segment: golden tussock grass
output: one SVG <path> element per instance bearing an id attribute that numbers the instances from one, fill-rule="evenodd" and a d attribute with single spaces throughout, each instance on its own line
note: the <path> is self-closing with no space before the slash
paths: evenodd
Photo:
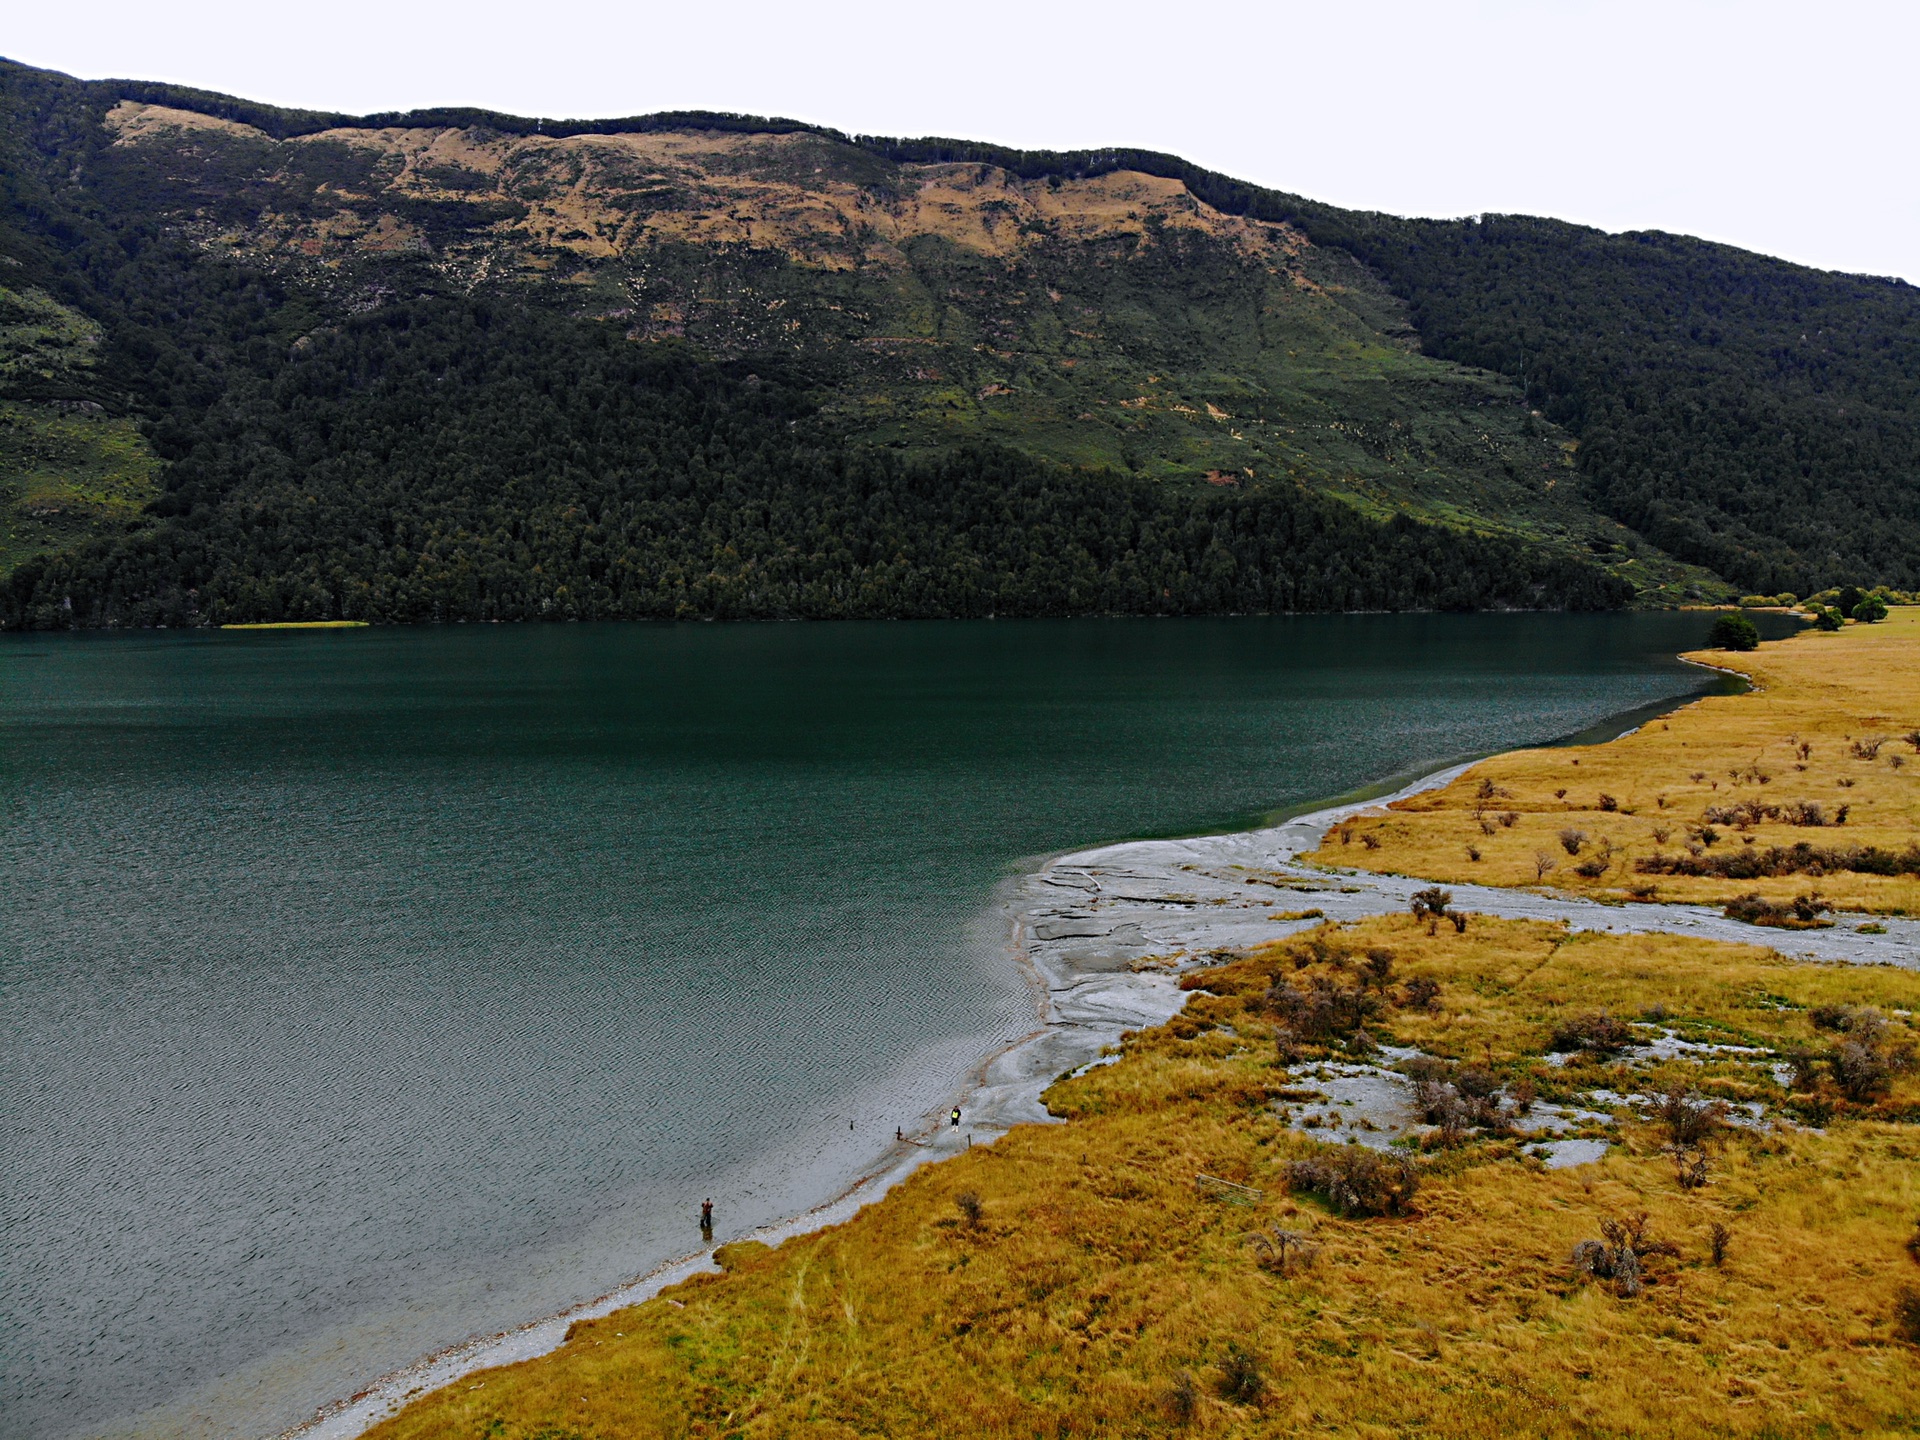
<path id="1" fill-rule="evenodd" d="M 1899 1340 L 1890 1317 L 1897 1289 L 1920 1278 L 1906 1247 L 1920 1209 L 1920 1079 L 1903 1072 L 1879 1098 L 1851 1105 L 1818 1076 L 1802 1100 L 1833 1112 L 1825 1133 L 1783 1125 L 1729 1132 L 1713 1144 L 1708 1185 L 1683 1191 L 1652 1124 L 1625 1119 L 1604 1162 L 1554 1172 L 1497 1135 L 1429 1153 L 1412 1215 L 1345 1219 L 1308 1194 L 1289 1194 L 1287 1162 L 1317 1149 L 1277 1113 L 1298 1080 L 1279 1067 L 1266 990 L 1279 978 L 1353 986 L 1368 947 L 1392 952 L 1391 998 L 1423 976 L 1440 986 L 1431 1010 L 1380 999 L 1372 1033 L 1534 1080 L 1544 1097 L 1599 1085 L 1656 1092 L 1676 1079 L 1733 1099 L 1769 1090 L 1755 1057 L 1721 1053 L 1703 1067 L 1545 1064 L 1544 1039 L 1567 1014 L 1601 1005 L 1631 1017 L 1657 1002 L 1688 1038 L 1781 1048 L 1832 1044 L 1808 1014 L 1819 1005 L 1920 1007 L 1920 978 L 1901 970 L 1788 963 L 1767 950 L 1676 938 L 1573 935 L 1556 925 L 1471 919 L 1465 934 L 1393 916 L 1294 940 L 1189 978 L 1203 988 L 1172 1023 L 1130 1038 L 1118 1063 L 1054 1085 L 1048 1104 L 1067 1124 L 1018 1128 L 996 1144 L 924 1169 L 846 1224 L 780 1245 L 726 1250 L 729 1269 L 575 1330 L 555 1355 L 460 1380 L 379 1427 L 377 1437 L 919 1436 L 1234 1435 L 1632 1435 L 1911 1433 L 1920 1425 L 1920 1350 Z M 1648 1287 L 1632 1299 L 1572 1269 L 1569 1250 L 1611 1219 L 1639 1212 L 1678 1253 L 1647 1258 Z M 1274 1225 L 1311 1233 L 1318 1261 L 1284 1276 L 1262 1268 L 1248 1236 Z M 1707 1235 L 1715 1223 L 1732 1233 L 1722 1265 L 1711 1263 Z M 1884 1020 L 1893 1047 L 1915 1039 L 1910 1017 Z M 1195 1183 L 1203 1172 L 1259 1192 Z M 1231 1387 L 1253 1365 L 1265 1386 Z"/>
<path id="2" fill-rule="evenodd" d="M 1725 856 L 1730 847 L 1873 846 L 1900 853 L 1920 842 L 1920 742 L 1904 738 L 1920 730 L 1920 608 L 1897 608 L 1885 622 L 1826 633 L 1809 630 L 1749 653 L 1700 651 L 1687 658 L 1749 675 L 1756 688 L 1747 694 L 1704 698 L 1621 739 L 1595 746 L 1516 751 L 1483 761 L 1444 789 L 1417 796 L 1332 831 L 1314 858 L 1327 863 L 1452 881 L 1511 886 L 1546 884 L 1575 892 L 1676 901 L 1720 903 L 1753 892 L 1778 902 L 1811 892 L 1837 908 L 1920 914 L 1920 878 L 1833 871 L 1747 879 L 1636 873 L 1636 863 L 1657 854 L 1684 855 L 1704 825 L 1717 835 L 1702 853 Z M 1758 816 L 1752 825 L 1706 821 L 1707 811 L 1752 804 L 1784 811 L 1808 802 L 1818 805 L 1828 824 L 1812 826 Z M 1607 858 L 1605 874 L 1584 877 L 1576 867 Z M 1561 841 L 1565 830 L 1585 835 L 1576 856 Z M 1543 877 L 1536 856 L 1552 864 Z"/>

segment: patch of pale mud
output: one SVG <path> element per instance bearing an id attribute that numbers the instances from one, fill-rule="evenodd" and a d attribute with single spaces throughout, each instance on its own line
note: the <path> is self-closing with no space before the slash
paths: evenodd
<path id="1" fill-rule="evenodd" d="M 1396 1147 L 1417 1148 L 1440 1130 L 1423 1118 L 1417 1103 L 1414 1080 L 1391 1065 L 1427 1058 L 1419 1050 L 1382 1046 L 1381 1062 L 1309 1061 L 1286 1068 L 1287 1086 L 1272 1106 L 1294 1131 L 1317 1139 L 1344 1141 L 1380 1150 Z M 1502 1128 L 1535 1139 L 1548 1149 L 1572 1131 L 1615 1123 L 1609 1114 L 1536 1100 L 1522 1113 L 1510 1109 L 1502 1118 Z"/>
<path id="2" fill-rule="evenodd" d="M 1555 1141 L 1531 1147 L 1530 1152 L 1542 1161 L 1547 1169 L 1564 1169 L 1598 1162 L 1606 1156 L 1610 1141 L 1596 1138 L 1576 1138 Z"/>

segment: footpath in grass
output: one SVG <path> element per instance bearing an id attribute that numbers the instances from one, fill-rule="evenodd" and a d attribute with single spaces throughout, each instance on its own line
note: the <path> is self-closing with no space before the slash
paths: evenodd
<path id="1" fill-rule="evenodd" d="M 698 1277 L 635 1307 L 579 1325 L 554 1355 L 462 1379 L 373 1431 L 382 1440 L 421 1437 L 867 1436 L 1697 1434 L 1912 1433 L 1920 1422 L 1920 1086 L 1913 1064 L 1920 977 L 1898 968 L 1791 963 L 1767 949 L 1673 937 L 1576 934 L 1559 925 L 1441 914 L 1329 925 L 1186 977 L 1190 1004 L 1170 1024 L 1129 1037 L 1117 1062 L 1055 1084 L 1047 1104 L 1067 1124 L 1019 1127 L 995 1143 L 921 1170 L 848 1223 L 769 1248 L 727 1246 L 724 1275 Z M 1549 1169 L 1527 1127 L 1547 1110 L 1570 1116 L 1604 1158 L 1575 1168 Z M 1397 1079 L 1405 1115 L 1340 1119 L 1337 1080 L 1364 1068 Z"/>
<path id="2" fill-rule="evenodd" d="M 1736 904 L 1763 924 L 1823 923 L 1824 908 L 1920 915 L 1920 607 L 1901 607 L 1881 623 L 1802 633 L 1747 653 L 1701 650 L 1686 657 L 1752 677 L 1750 693 L 1704 698 L 1630 735 L 1601 745 L 1516 751 L 1484 761 L 1450 784 L 1335 828 L 1311 861 L 1460 883 L 1552 887 L 1595 897 Z"/>

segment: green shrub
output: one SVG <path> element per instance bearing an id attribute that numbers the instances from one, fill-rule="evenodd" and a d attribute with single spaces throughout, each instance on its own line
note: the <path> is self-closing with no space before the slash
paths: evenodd
<path id="1" fill-rule="evenodd" d="M 1725 614 L 1716 618 L 1709 637 L 1709 648 L 1737 651 L 1751 651 L 1757 648 L 1759 641 L 1758 631 L 1751 621 L 1742 616 Z"/>

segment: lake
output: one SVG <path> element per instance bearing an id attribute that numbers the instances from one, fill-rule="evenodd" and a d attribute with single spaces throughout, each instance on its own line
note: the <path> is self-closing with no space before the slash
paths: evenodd
<path id="1" fill-rule="evenodd" d="M 869 1166 L 893 1135 L 944 1104 L 985 1049 L 1032 1026 L 1031 1000 L 1003 952 L 993 892 L 1035 855 L 1124 837 L 1224 829 L 1471 755 L 1551 739 L 1716 681 L 1671 657 L 1704 641 L 1709 616 L 1420 616 L 740 626 L 591 626 L 0 637 L 0 1436 L 271 1435 L 420 1354 L 587 1299 L 698 1245 L 697 1204 L 715 1197 L 721 1237 L 827 1199 Z"/>

